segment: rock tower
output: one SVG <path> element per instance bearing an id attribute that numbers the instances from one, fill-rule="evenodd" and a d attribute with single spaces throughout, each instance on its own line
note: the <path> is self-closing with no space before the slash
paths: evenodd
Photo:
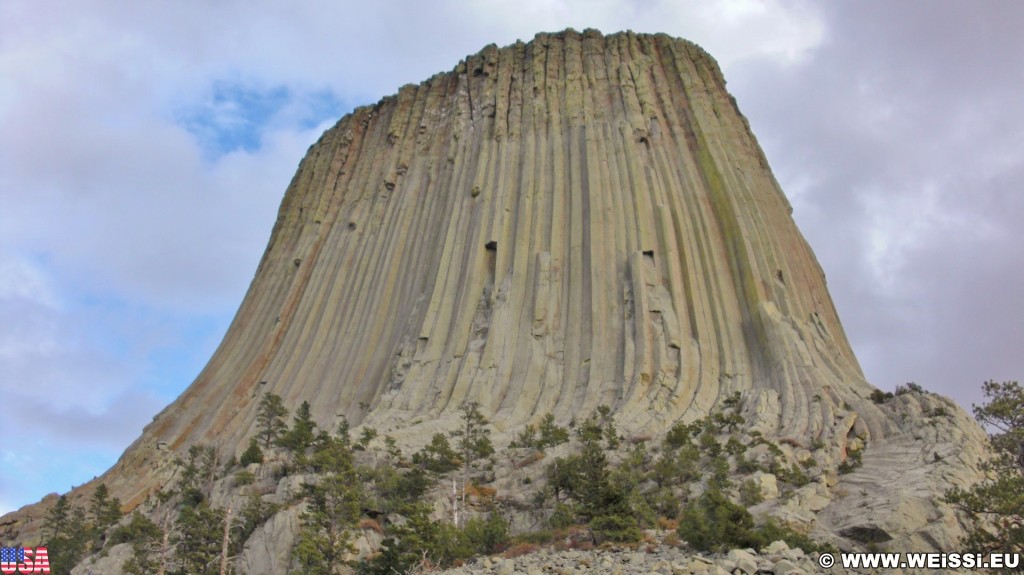
<path id="1" fill-rule="evenodd" d="M 819 456 L 841 461 L 851 447 L 867 445 L 861 470 L 841 478 L 846 493 L 871 489 L 871 501 L 836 496 L 838 479 L 818 485 L 792 513 L 809 513 L 820 527 L 858 541 L 902 541 L 910 548 L 940 548 L 959 532 L 954 515 L 937 503 L 944 488 L 972 474 L 984 434 L 946 399 L 912 392 L 887 405 L 875 404 L 832 304 L 822 270 L 791 217 L 789 205 L 713 59 L 697 45 L 664 35 L 579 33 L 571 30 L 500 48 L 490 45 L 453 68 L 344 117 L 309 149 L 285 194 L 266 252 L 224 341 L 194 383 L 156 418 L 103 479 L 130 507 L 139 503 L 169 476 L 172 456 L 201 441 L 238 454 L 255 430 L 257 406 L 263 391 L 277 393 L 291 406 L 308 399 L 319 425 L 331 429 L 340 416 L 391 433 L 408 446 L 421 444 L 435 431 L 453 427 L 464 402 L 477 401 L 501 437 L 551 412 L 562 425 L 602 404 L 611 407 L 620 428 L 636 434 L 662 432 L 675 423 L 705 416 L 731 394 L 740 392 L 746 423 L 802 454 L 819 445 Z M 31 533 L 31 508 L 6 521 L 8 532 Z M 935 425 L 924 422 L 938 405 L 951 413 Z"/>

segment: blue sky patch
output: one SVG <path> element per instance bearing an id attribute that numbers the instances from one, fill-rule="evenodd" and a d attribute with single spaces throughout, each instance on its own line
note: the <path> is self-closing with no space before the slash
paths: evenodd
<path id="1" fill-rule="evenodd" d="M 207 160 L 215 160 L 224 155 L 238 150 L 253 152 L 261 147 L 264 132 L 274 126 L 309 129 L 328 119 L 340 118 L 350 108 L 329 89 L 314 91 L 297 91 L 283 85 L 264 87 L 240 81 L 220 80 L 213 83 L 204 101 L 195 103 L 176 114 L 178 120 L 198 141 Z"/>

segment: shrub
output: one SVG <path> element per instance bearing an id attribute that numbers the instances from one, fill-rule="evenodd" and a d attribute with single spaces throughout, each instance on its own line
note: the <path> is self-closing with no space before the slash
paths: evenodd
<path id="1" fill-rule="evenodd" d="M 748 507 L 761 503 L 764 499 L 760 486 L 754 479 L 746 479 L 740 486 L 739 491 L 741 503 Z"/>
<path id="2" fill-rule="evenodd" d="M 473 518 L 466 522 L 461 535 L 474 554 L 492 554 L 502 551 L 509 543 L 509 525 L 498 513 L 493 513 L 486 519 Z"/>
<path id="3" fill-rule="evenodd" d="M 837 551 L 831 546 L 826 544 L 820 544 L 812 539 L 808 535 L 786 523 L 780 522 L 773 518 L 769 518 L 764 525 L 757 529 L 757 536 L 760 540 L 762 546 L 778 540 L 784 541 L 791 548 L 798 548 L 808 553 L 821 552 L 833 552 Z"/>
<path id="4" fill-rule="evenodd" d="M 605 541 L 622 542 L 633 542 L 640 541 L 643 536 L 638 526 L 635 518 L 628 514 L 609 514 L 596 517 L 589 524 L 596 543 L 601 543 Z"/>
<path id="5" fill-rule="evenodd" d="M 847 453 L 847 459 L 840 463 L 838 467 L 838 472 L 841 474 L 846 474 L 851 472 L 863 465 L 862 454 L 862 450 L 849 450 Z"/>
<path id="6" fill-rule="evenodd" d="M 575 524 L 575 513 L 572 507 L 564 503 L 557 503 L 552 514 L 548 519 L 549 526 L 553 529 L 566 529 Z"/>
<path id="7" fill-rule="evenodd" d="M 788 467 L 780 465 L 772 470 L 779 480 L 795 487 L 800 487 L 808 484 L 811 480 L 804 470 L 795 464 Z"/>
<path id="8" fill-rule="evenodd" d="M 530 554 L 536 552 L 539 548 L 539 546 L 535 544 L 527 542 L 523 542 L 515 544 L 504 552 L 504 557 L 509 558 L 514 558 Z"/>
<path id="9" fill-rule="evenodd" d="M 716 489 L 708 489 L 694 502 L 683 509 L 680 518 L 677 533 L 694 548 L 701 551 L 723 551 L 727 549 L 738 548 L 758 547 L 761 541 L 753 531 L 754 524 L 753 517 L 745 508 L 729 500 L 725 494 Z"/>
<path id="10" fill-rule="evenodd" d="M 876 389 L 871 393 L 870 398 L 873 402 L 877 404 L 881 404 L 894 397 L 893 393 L 889 392 L 884 392 L 878 389 Z"/>
<path id="11" fill-rule="evenodd" d="M 913 392 L 921 394 L 927 394 L 926 390 L 918 384 L 913 382 L 908 382 L 903 385 L 898 385 L 896 388 L 895 395 L 899 396 L 908 393 Z"/>
<path id="12" fill-rule="evenodd" d="M 447 438 L 444 434 L 438 433 L 433 436 L 431 443 L 418 452 L 413 455 L 412 462 L 429 471 L 440 474 L 446 473 L 454 470 L 458 468 L 461 461 L 458 455 L 452 448 Z"/>
<path id="13" fill-rule="evenodd" d="M 569 440 L 569 433 L 567 429 L 556 425 L 553 414 L 546 414 L 539 427 L 540 438 L 538 447 L 542 449 L 546 447 L 554 447 Z"/>
<path id="14" fill-rule="evenodd" d="M 254 463 L 259 464 L 263 463 L 264 459 L 264 456 L 260 448 L 256 437 L 251 437 L 247 448 L 243 453 L 240 459 L 240 464 L 246 466 Z"/>
<path id="15" fill-rule="evenodd" d="M 146 542 L 155 541 L 161 536 L 161 532 L 159 528 L 154 522 L 144 515 L 137 511 L 132 514 L 130 521 L 127 524 L 119 525 L 111 532 L 109 543 L 112 545 L 123 543 Z"/>

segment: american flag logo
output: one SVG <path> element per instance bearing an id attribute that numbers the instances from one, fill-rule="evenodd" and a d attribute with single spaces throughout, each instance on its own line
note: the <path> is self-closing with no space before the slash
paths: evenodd
<path id="1" fill-rule="evenodd" d="M 14 548 L 4 547 L 0 549 L 0 573 L 7 575 L 15 573 L 19 564 L 23 564 L 25 559 L 25 549 L 20 547 Z"/>
<path id="2" fill-rule="evenodd" d="M 36 549 L 19 547 L 2 547 L 0 551 L 0 574 L 9 575 L 17 573 L 26 574 L 47 574 L 51 573 L 48 557 L 48 550 L 44 546 Z"/>

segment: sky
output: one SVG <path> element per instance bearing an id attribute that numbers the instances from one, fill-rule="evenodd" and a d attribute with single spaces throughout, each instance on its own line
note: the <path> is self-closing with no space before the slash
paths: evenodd
<path id="1" fill-rule="evenodd" d="M 565 28 L 665 33 L 697 42 L 717 58 L 825 272 L 842 321 L 869 381 L 885 390 L 910 381 L 969 405 L 982 402 L 982 381 L 1020 379 L 1024 373 L 1024 236 L 1015 229 L 1024 221 L 1024 10 L 1016 0 L 976 2 L 742 0 L 713 2 L 654 0 L 283 2 L 268 0 L 182 0 L 177 2 L 6 0 L 0 4 L 0 398 L 0 515 L 91 479 L 111 466 L 151 418 L 190 384 L 221 339 L 256 270 L 285 189 L 306 149 L 345 113 L 444 70 L 490 43 L 504 45 Z"/>

